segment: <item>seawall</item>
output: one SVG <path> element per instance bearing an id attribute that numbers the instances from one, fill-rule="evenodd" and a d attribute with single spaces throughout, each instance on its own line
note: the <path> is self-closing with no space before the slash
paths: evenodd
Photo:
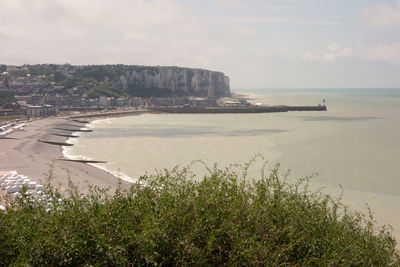
<path id="1" fill-rule="evenodd" d="M 327 110 L 326 106 L 285 106 L 261 106 L 239 107 L 163 107 L 151 108 L 152 111 L 171 113 L 266 113 L 277 112 L 300 111 L 325 111 Z"/>

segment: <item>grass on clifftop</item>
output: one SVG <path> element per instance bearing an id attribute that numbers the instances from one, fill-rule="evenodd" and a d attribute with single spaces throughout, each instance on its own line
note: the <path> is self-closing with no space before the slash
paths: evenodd
<path id="1" fill-rule="evenodd" d="M 336 266 L 400 266 L 400 260 L 395 241 L 386 228 L 376 228 L 372 217 L 348 211 L 339 201 L 318 193 L 307 192 L 308 179 L 301 179 L 294 183 L 287 182 L 285 175 L 280 175 L 278 167 L 251 183 L 246 176 L 248 165 L 222 169 L 214 168 L 200 181 L 195 182 L 187 168 L 178 168 L 152 176 L 144 176 L 128 190 L 118 189 L 113 195 L 94 187 L 88 195 L 81 195 L 73 185 L 64 197 L 54 188 L 48 187 L 46 193 L 50 198 L 51 205 L 29 201 L 27 195 L 15 202 L 4 212 L 0 210 L 0 265 L 30 265 L 34 266 L 61 265 L 77 266 L 82 265 L 110 266 L 115 265 L 261 265 Z"/>

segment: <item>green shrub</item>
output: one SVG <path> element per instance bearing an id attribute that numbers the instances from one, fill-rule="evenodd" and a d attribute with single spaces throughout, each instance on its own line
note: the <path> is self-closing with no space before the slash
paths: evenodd
<path id="1" fill-rule="evenodd" d="M 201 181 L 194 180 L 188 168 L 177 168 L 152 176 L 143 176 L 127 190 L 119 188 L 113 194 L 95 187 L 85 196 L 72 186 L 64 196 L 50 186 L 46 189 L 50 205 L 30 200 L 26 194 L 17 201 L 12 201 L 6 212 L 0 212 L 0 265 L 67 265 L 72 266 L 89 265 L 262 265 L 339 266 L 400 266 L 400 260 L 395 241 L 386 227 L 376 229 L 372 217 L 348 211 L 339 201 L 319 193 L 312 193 L 307 190 L 308 179 L 301 179 L 294 183 L 287 182 L 285 175 L 280 175 L 278 166 L 267 176 L 262 173 L 260 178 L 251 182 L 247 174 L 248 164 L 242 167 L 234 166 L 224 169 L 213 168 Z"/>

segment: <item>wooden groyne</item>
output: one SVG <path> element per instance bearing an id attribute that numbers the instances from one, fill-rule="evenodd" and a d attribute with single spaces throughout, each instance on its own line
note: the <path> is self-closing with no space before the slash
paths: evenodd
<path id="1" fill-rule="evenodd" d="M 40 142 L 53 145 L 64 146 L 73 146 L 73 144 L 60 142 L 48 141 L 38 139 L 37 141 Z"/>
<path id="2" fill-rule="evenodd" d="M 67 131 L 74 132 L 93 132 L 93 130 L 87 129 L 72 129 L 58 128 L 54 128 L 54 129 Z"/>
<path id="3" fill-rule="evenodd" d="M 161 107 L 151 108 L 152 111 L 171 113 L 187 113 L 191 114 L 198 113 L 266 113 L 277 112 L 300 111 L 325 111 L 327 110 L 326 106 L 320 106 L 322 105 L 314 106 L 287 106 L 281 105 L 283 106 L 249 106 L 227 107 Z"/>
<path id="4" fill-rule="evenodd" d="M 107 161 L 90 160 L 78 160 L 68 159 L 62 158 L 58 160 L 67 161 L 73 162 L 86 163 L 107 163 Z"/>
<path id="5" fill-rule="evenodd" d="M 65 137 L 75 138 L 79 138 L 79 136 L 73 135 L 63 134 L 59 134 L 53 133 L 50 135 Z"/>
<path id="6" fill-rule="evenodd" d="M 88 121 L 74 119 L 71 120 L 78 123 L 83 123 L 86 124 L 90 122 Z"/>
<path id="7" fill-rule="evenodd" d="M 62 123 L 60 124 L 55 125 L 61 127 L 67 126 L 65 127 L 83 127 L 81 125 L 77 125 L 69 124 Z"/>

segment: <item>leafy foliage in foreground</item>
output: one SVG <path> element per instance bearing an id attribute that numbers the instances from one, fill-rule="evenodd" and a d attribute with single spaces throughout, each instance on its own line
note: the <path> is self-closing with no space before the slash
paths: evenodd
<path id="1" fill-rule="evenodd" d="M 128 190 L 118 189 L 113 195 L 94 187 L 88 195 L 81 195 L 74 186 L 65 197 L 49 186 L 46 191 L 52 205 L 29 201 L 26 196 L 15 202 L 4 212 L 0 212 L 0 265 L 85 265 L 157 265 L 238 265 L 373 266 L 400 266 L 399 255 L 395 248 L 396 242 L 386 228 L 375 229 L 373 219 L 358 213 L 349 212 L 339 201 L 318 193 L 307 192 L 308 179 L 304 179 L 292 184 L 280 175 L 277 166 L 269 175 L 250 183 L 246 177 L 248 164 L 241 171 L 235 166 L 223 170 L 214 168 L 203 180 L 195 182 L 187 168 L 176 169 L 153 176 L 144 176 Z"/>

